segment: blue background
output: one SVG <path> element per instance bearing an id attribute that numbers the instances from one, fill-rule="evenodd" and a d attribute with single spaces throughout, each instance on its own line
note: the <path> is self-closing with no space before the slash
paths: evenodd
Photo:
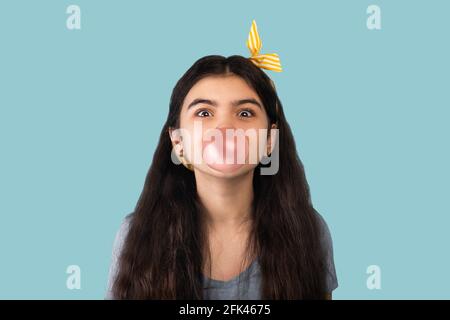
<path id="1" fill-rule="evenodd" d="M 449 213 L 449 81 L 449 23 L 450 1 L 278 1 L 188 1 L 24 1 L 0 0 L 0 298 L 102 299 L 105 291 L 113 239 L 123 217 L 132 211 L 140 194 L 162 126 L 166 118 L 170 94 L 177 80 L 200 57 L 210 54 L 250 56 L 245 43 L 254 18 L 263 42 L 262 53 L 279 53 L 284 72 L 267 72 L 275 82 L 289 122 L 295 135 L 300 157 L 304 163 L 315 207 L 325 218 L 332 233 L 339 286 L 332 295 L 337 299 L 389 299 L 450 298 Z M 366 9 L 371 3 L 381 7 L 382 30 L 368 30 Z M 66 9 L 71 3 L 81 7 L 81 30 L 68 30 Z M 66 268 L 72 264 L 81 266 L 81 290 L 68 290 Z M 366 268 L 373 263 L 381 268 L 381 290 L 368 290 Z"/>

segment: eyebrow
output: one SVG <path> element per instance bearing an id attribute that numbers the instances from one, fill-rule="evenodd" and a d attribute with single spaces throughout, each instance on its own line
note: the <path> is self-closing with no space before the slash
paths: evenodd
<path id="1" fill-rule="evenodd" d="M 217 107 L 218 105 L 217 101 L 208 99 L 200 98 L 196 98 L 188 105 L 187 109 L 189 109 L 192 107 L 197 104 L 207 104 L 212 106 Z M 247 99 L 243 99 L 232 101 L 231 104 L 233 106 L 237 106 L 248 103 L 258 106 L 261 110 L 262 108 L 261 104 L 255 99 L 253 98 L 245 98 Z"/>

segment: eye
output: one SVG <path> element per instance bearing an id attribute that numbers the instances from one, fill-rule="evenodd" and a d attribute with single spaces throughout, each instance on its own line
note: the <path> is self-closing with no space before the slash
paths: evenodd
<path id="1" fill-rule="evenodd" d="M 244 109 L 239 112 L 239 114 L 240 116 L 246 118 L 246 117 L 250 117 L 254 116 L 254 114 L 252 110 L 248 109 Z"/>
<path id="2" fill-rule="evenodd" d="M 206 117 L 211 115 L 211 114 L 208 110 L 204 109 L 197 111 L 196 115 L 202 117 Z"/>

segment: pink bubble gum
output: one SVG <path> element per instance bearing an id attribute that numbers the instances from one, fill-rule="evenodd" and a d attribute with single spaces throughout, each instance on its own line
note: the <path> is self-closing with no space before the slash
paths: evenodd
<path id="1" fill-rule="evenodd" d="M 213 169 L 224 172 L 231 172 L 236 170 L 244 165 L 238 158 L 238 152 L 245 155 L 244 159 L 246 160 L 248 156 L 248 138 L 245 136 L 245 144 L 239 141 L 241 139 L 234 135 L 234 131 L 229 133 L 228 137 L 225 130 L 231 128 L 216 128 L 222 132 L 222 137 L 217 137 L 218 141 L 217 142 L 215 137 L 210 140 L 212 141 L 203 141 L 203 158 L 207 165 Z M 219 138 L 222 138 L 222 144 Z M 239 148 L 244 148 L 243 150 L 239 150 Z M 223 150 L 219 150 L 221 146 Z"/>

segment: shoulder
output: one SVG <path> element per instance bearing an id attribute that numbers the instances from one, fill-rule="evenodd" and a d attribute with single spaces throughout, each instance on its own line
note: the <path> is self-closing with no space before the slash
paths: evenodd
<path id="1" fill-rule="evenodd" d="M 127 234 L 130 227 L 132 217 L 133 213 L 130 213 L 123 218 L 119 228 L 116 234 L 119 238 L 126 235 Z"/>
<path id="2" fill-rule="evenodd" d="M 119 264 L 119 259 L 126 237 L 128 233 L 132 217 L 132 213 L 126 216 L 122 221 L 116 233 L 113 245 L 111 261 L 109 271 L 107 289 L 105 299 L 113 299 L 112 287 L 118 272 Z"/>
<path id="3" fill-rule="evenodd" d="M 118 255 L 120 252 L 124 242 L 129 230 L 132 217 L 132 213 L 131 213 L 124 217 L 116 233 L 113 246 L 113 255 Z"/>
<path id="4" fill-rule="evenodd" d="M 324 243 L 326 248 L 330 247 L 331 246 L 332 248 L 332 239 L 330 230 L 326 221 L 322 215 L 317 211 L 314 209 L 318 223 L 319 227 L 320 237 L 321 239 Z"/>
<path id="5" fill-rule="evenodd" d="M 338 283 L 334 261 L 333 244 L 331 233 L 327 223 L 321 214 L 314 209 L 319 224 L 320 240 L 322 242 L 322 246 L 325 252 L 325 256 L 327 268 L 327 272 L 328 270 L 326 281 L 327 291 L 331 293 L 331 292 L 338 287 Z"/>

